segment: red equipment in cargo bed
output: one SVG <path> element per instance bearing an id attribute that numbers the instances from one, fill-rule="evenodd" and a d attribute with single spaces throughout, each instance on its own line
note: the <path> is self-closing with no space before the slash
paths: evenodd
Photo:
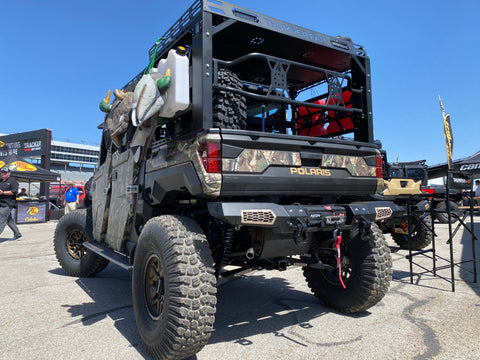
<path id="1" fill-rule="evenodd" d="M 336 118 L 336 112 L 332 110 L 327 111 L 327 116 L 325 116 L 325 110 L 305 107 L 298 107 L 297 114 L 297 123 L 296 127 L 298 135 L 317 137 L 327 135 L 340 134 L 346 131 L 351 131 L 354 127 L 351 117 L 347 114 L 343 116 L 346 113 L 337 112 L 338 118 Z M 341 100 L 331 97 L 328 101 L 328 105 L 334 105 L 343 106 L 348 109 L 352 107 L 351 98 L 352 93 L 348 90 L 342 91 L 342 98 Z M 318 104 L 325 105 L 326 103 L 324 99 L 320 99 L 312 102 Z"/>

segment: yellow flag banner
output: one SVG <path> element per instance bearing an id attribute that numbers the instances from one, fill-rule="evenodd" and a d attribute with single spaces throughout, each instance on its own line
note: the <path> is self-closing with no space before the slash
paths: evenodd
<path id="1" fill-rule="evenodd" d="M 448 165 L 448 169 L 451 169 L 452 163 L 453 141 L 453 136 L 451 124 L 450 119 L 450 115 L 445 115 L 443 104 L 439 95 L 439 100 L 442 113 L 444 127 L 445 141 L 447 156 Z"/>

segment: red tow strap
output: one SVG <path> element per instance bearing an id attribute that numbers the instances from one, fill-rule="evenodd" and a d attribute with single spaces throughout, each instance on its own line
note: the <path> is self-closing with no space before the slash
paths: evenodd
<path id="1" fill-rule="evenodd" d="M 337 258 L 338 272 L 338 276 L 341 284 L 344 289 L 346 289 L 346 287 L 343 281 L 342 277 L 341 258 L 341 253 L 340 246 L 342 241 L 341 232 L 340 235 L 336 235 L 337 240 L 336 240 L 335 244 L 337 251 Z"/>

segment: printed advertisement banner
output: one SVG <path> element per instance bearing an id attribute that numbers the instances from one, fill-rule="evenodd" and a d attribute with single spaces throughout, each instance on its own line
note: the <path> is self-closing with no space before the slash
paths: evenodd
<path id="1" fill-rule="evenodd" d="M 450 115 L 445 115 L 443 104 L 439 95 L 439 101 L 442 113 L 444 129 L 445 141 L 446 150 L 447 154 L 447 161 L 448 169 L 452 169 L 452 165 L 453 143 L 453 136 L 451 123 L 450 119 Z"/>
<path id="2" fill-rule="evenodd" d="M 31 201 L 33 202 L 27 201 L 18 201 L 16 211 L 16 220 L 17 224 L 44 222 L 46 221 L 46 207 L 47 203 L 45 202 Z"/>
<path id="3" fill-rule="evenodd" d="M 49 147 L 50 149 L 51 130 L 43 129 L 39 130 L 0 136 L 0 157 L 6 157 L 11 155 L 15 155 L 27 158 L 37 156 L 41 156 L 46 154 Z"/>

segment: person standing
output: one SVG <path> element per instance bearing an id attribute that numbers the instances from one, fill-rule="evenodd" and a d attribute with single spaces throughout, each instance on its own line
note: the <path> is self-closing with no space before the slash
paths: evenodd
<path id="1" fill-rule="evenodd" d="M 65 208 L 65 214 L 67 214 L 70 212 L 75 210 L 77 205 L 79 202 L 79 193 L 77 188 L 72 186 L 74 185 L 72 181 L 67 181 L 67 188 L 65 192 L 65 195 L 63 204 Z"/>
<path id="2" fill-rule="evenodd" d="M 480 180 L 476 179 L 478 180 L 475 180 L 474 197 L 479 198 L 480 196 Z M 480 205 L 480 200 L 476 200 L 472 203 L 475 205 Z"/>
<path id="3" fill-rule="evenodd" d="M 18 190 L 19 185 L 17 181 L 11 175 L 11 171 L 6 167 L 1 168 L 0 195 L 0 234 L 2 233 L 6 225 L 8 225 L 14 234 L 13 238 L 10 240 L 16 240 L 22 237 L 22 235 L 19 230 L 14 220 L 11 215 L 12 208 L 16 205 L 16 197 Z"/>
<path id="4" fill-rule="evenodd" d="M 19 198 L 23 198 L 28 197 L 28 195 L 25 188 L 22 188 L 20 192 L 17 196 Z"/>

